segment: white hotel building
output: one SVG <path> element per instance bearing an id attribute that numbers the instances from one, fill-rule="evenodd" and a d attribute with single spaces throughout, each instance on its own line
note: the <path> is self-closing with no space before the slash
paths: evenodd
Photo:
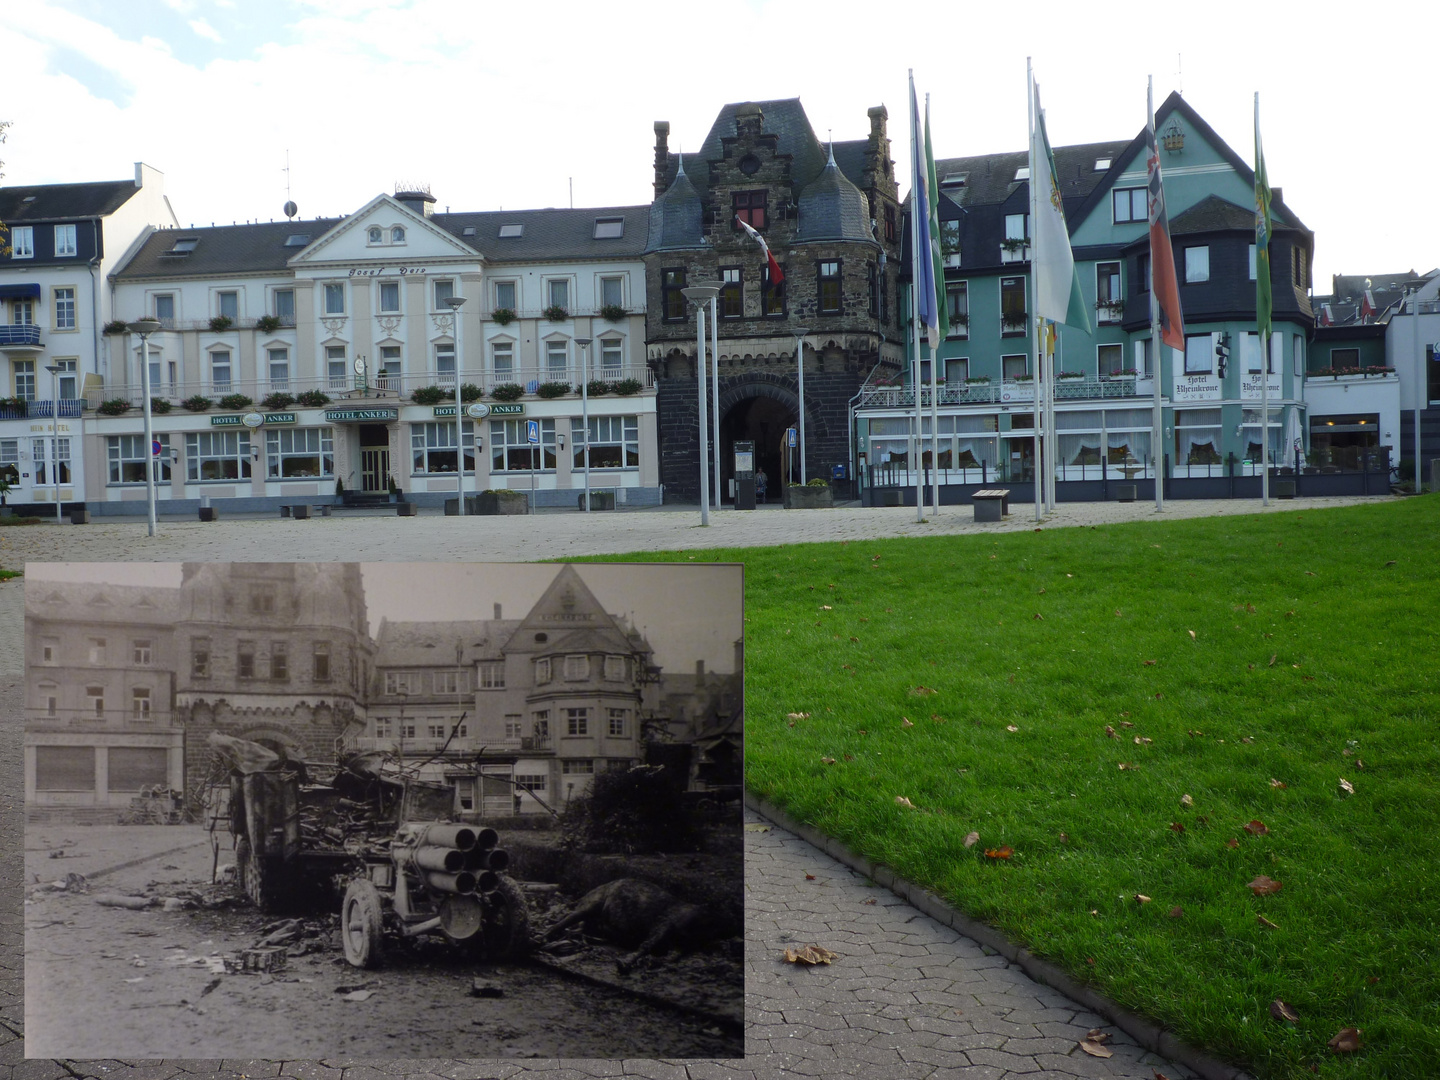
<path id="1" fill-rule="evenodd" d="M 189 511 L 203 503 L 243 512 L 335 498 L 338 489 L 378 495 L 399 489 L 410 502 L 437 506 L 456 492 L 455 386 L 465 406 L 488 405 L 488 416 L 463 422 L 465 492 L 505 488 L 532 491 L 535 505 L 577 506 L 584 479 L 582 381 L 589 381 L 590 488 L 614 493 L 617 505 L 660 502 L 655 386 L 644 360 L 644 251 L 649 207 L 434 214 L 428 192 L 381 195 L 346 218 L 156 231 L 111 278 L 114 312 L 122 319 L 156 318 L 163 328 L 148 339 L 160 510 Z M 125 332 L 113 336 L 109 380 L 86 393 L 88 506 L 96 514 L 144 513 L 145 499 L 140 339 Z M 456 317 L 450 298 L 465 298 Z"/>

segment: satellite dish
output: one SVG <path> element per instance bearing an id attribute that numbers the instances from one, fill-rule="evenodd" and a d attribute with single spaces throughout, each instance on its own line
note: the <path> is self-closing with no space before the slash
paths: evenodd
<path id="1" fill-rule="evenodd" d="M 297 204 L 292 200 L 287 200 L 283 207 L 283 211 L 288 218 L 293 219 L 298 211 Z"/>

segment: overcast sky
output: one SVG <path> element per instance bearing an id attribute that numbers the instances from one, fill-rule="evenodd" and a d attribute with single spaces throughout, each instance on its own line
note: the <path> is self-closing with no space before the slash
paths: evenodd
<path id="1" fill-rule="evenodd" d="M 577 572 L 609 614 L 624 616 L 643 632 L 655 652 L 656 661 L 668 672 L 693 672 L 696 660 L 704 660 L 708 671 L 730 672 L 735 669 L 733 643 L 742 636 L 742 576 L 739 564 L 690 564 L 576 564 Z M 376 632 L 382 617 L 395 621 L 433 621 L 492 618 L 497 601 L 506 619 L 521 619 L 542 595 L 561 567 L 551 564 L 362 563 L 370 630 Z M 181 581 L 181 563 L 27 563 L 27 581 L 59 580 L 178 587 Z"/>
<path id="2" fill-rule="evenodd" d="M 1440 264 L 1440 218 L 1430 194 L 1440 157 L 1428 114 L 1435 75 L 1433 8 L 1406 2 L 1328 10 L 1301 3 L 1109 4 L 737 1 L 725 7 L 665 2 L 458 3 L 442 0 L 19 0 L 5 5 L 6 48 L 0 76 L 0 117 L 14 122 L 3 156 L 7 184 L 125 178 L 142 159 L 166 173 L 166 189 L 182 224 L 281 217 L 288 178 L 302 218 L 350 213 L 399 181 L 429 183 L 442 211 L 567 206 L 571 178 L 577 207 L 649 202 L 654 120 L 671 120 L 671 148 L 697 149 L 724 102 L 800 96 L 820 137 L 864 138 L 867 106 L 886 104 L 898 169 L 907 184 L 906 68 L 914 66 L 919 93 L 931 93 L 933 139 L 939 157 L 1024 149 L 1026 135 L 1025 59 L 1032 52 L 1053 144 L 1132 138 L 1144 124 L 1146 75 L 1154 74 L 1156 104 L 1176 87 L 1246 161 L 1253 159 L 1252 94 L 1259 90 L 1269 177 L 1316 236 L 1315 291 L 1327 293 L 1330 274 L 1385 274 Z"/>

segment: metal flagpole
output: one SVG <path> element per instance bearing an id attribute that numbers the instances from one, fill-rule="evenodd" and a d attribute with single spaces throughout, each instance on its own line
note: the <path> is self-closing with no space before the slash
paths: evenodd
<path id="1" fill-rule="evenodd" d="M 938 350 L 932 348 L 931 365 L 931 452 L 932 492 L 934 512 L 938 517 L 940 505 L 940 488 L 938 439 Z M 943 302 L 948 302 L 942 294 L 943 278 L 937 278 L 935 284 L 935 299 L 938 321 L 938 305 Z M 928 132 L 929 94 L 927 91 L 926 100 L 926 115 Z M 938 238 L 931 236 L 932 249 Z M 931 257 L 933 263 L 933 252 L 926 252 L 927 256 Z M 926 212 L 928 216 L 930 208 L 927 201 Z M 929 164 L 928 157 L 926 164 L 928 173 Z M 938 225 L 938 220 L 931 224 Z"/>
<path id="2" fill-rule="evenodd" d="M 1062 366 L 1059 361 L 1060 351 L 1059 325 L 1054 326 L 1055 336 L 1052 349 L 1046 363 L 1046 411 L 1044 427 L 1045 434 L 1047 467 L 1045 472 L 1047 512 L 1054 512 L 1056 508 L 1056 457 L 1058 449 L 1058 434 L 1055 427 L 1055 372 Z M 1050 337 L 1047 332 L 1046 344 L 1051 345 Z"/>
<path id="3" fill-rule="evenodd" d="M 1262 506 L 1269 506 L 1269 456 L 1268 452 L 1269 410 L 1268 379 L 1271 362 L 1271 341 L 1273 334 L 1267 325 L 1264 340 L 1260 342 L 1262 354 L 1261 436 L 1262 450 Z M 1254 97 L 1255 119 L 1258 147 L 1259 118 L 1258 90 Z M 1266 241 L 1267 249 L 1270 239 L 1267 232 Z M 1266 269 L 1268 270 L 1268 250 L 1267 250 Z M 1268 175 L 1264 180 L 1268 186 Z M 1260 328 L 1257 324 L 1257 336 Z"/>
<path id="4" fill-rule="evenodd" d="M 913 86 L 913 69 L 910 69 L 912 163 L 911 221 L 912 243 L 912 314 L 914 345 L 911 382 L 915 392 L 915 413 L 910 466 L 914 473 L 916 498 L 916 523 L 924 521 L 923 475 L 920 469 L 921 423 L 923 412 L 920 372 L 920 347 L 921 325 L 919 309 L 919 284 L 921 276 L 919 269 L 919 213 L 928 213 L 928 207 L 922 209 L 919 205 L 919 194 L 922 189 L 918 172 L 923 163 L 915 144 L 919 125 Z"/>
<path id="5" fill-rule="evenodd" d="M 1043 322 L 1038 316 L 1038 301 L 1037 249 L 1030 248 L 1030 304 L 1037 309 L 1037 314 L 1033 320 L 1032 369 L 1034 444 L 1034 459 L 1032 471 L 1035 501 L 1035 521 L 1041 521 L 1043 498 L 1041 475 L 1041 412 L 1040 357 L 1041 353 L 1040 338 Z M 1029 212 L 1022 234 L 1022 251 L 1031 239 L 1030 235 L 1037 211 L 1035 176 L 1035 151 L 1034 142 L 1035 124 L 1032 58 L 1027 57 L 1027 101 L 1029 170 L 1028 168 Z"/>
<path id="6" fill-rule="evenodd" d="M 718 348 L 718 327 L 719 323 L 718 295 L 711 300 L 711 357 L 712 391 L 710 403 L 713 411 L 712 419 L 713 437 L 712 441 L 713 461 L 713 507 L 718 510 L 722 506 L 721 482 L 719 393 L 718 380 L 719 353 Z M 800 420 L 803 426 L 803 412 Z"/>
<path id="7" fill-rule="evenodd" d="M 1156 512 L 1164 511 L 1163 479 L 1165 453 L 1161 388 L 1162 350 L 1159 303 L 1153 280 L 1155 256 L 1152 248 L 1150 260 L 1152 279 L 1149 289 L 1151 336 L 1151 361 L 1149 374 L 1153 385 L 1151 458 L 1155 489 Z M 1158 171 L 1158 145 L 1153 108 L 1153 77 L 1147 76 L 1147 103 L 1148 133 L 1151 143 L 1148 153 L 1157 155 L 1153 169 Z M 1155 200 L 1160 193 L 1152 192 L 1150 198 L 1152 211 Z M 1147 175 L 1147 188 L 1150 179 Z"/>

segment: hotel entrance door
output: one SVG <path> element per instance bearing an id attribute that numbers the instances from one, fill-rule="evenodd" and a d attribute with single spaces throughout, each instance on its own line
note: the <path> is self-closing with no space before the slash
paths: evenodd
<path id="1" fill-rule="evenodd" d="M 386 426 L 365 424 L 360 429 L 361 467 L 361 485 L 364 492 L 384 493 L 389 491 L 390 469 L 389 434 Z"/>

